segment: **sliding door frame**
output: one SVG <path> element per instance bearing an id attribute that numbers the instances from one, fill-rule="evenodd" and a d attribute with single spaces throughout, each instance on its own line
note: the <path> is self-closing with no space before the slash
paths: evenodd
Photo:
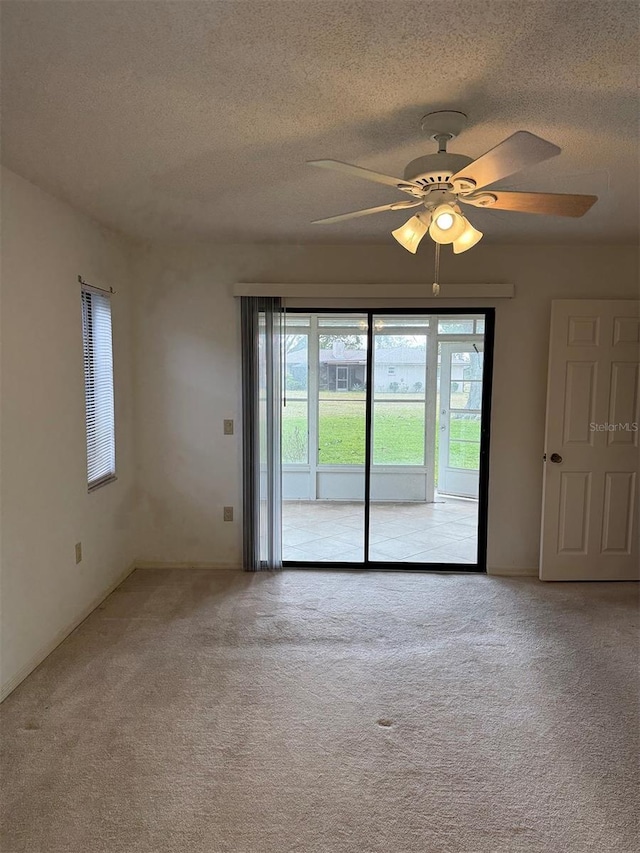
<path id="1" fill-rule="evenodd" d="M 331 314 L 352 314 L 367 315 L 367 344 L 365 430 L 364 551 L 362 562 L 323 561 L 319 562 L 283 561 L 283 568 L 305 570 L 332 569 L 355 571 L 390 570 L 407 572 L 420 571 L 487 573 L 487 537 L 490 457 L 490 436 L 495 322 L 495 308 L 454 308 L 443 305 L 436 308 L 308 308 L 296 307 L 291 313 L 326 315 Z M 377 561 L 369 559 L 373 422 L 373 413 L 374 315 L 423 316 L 484 315 L 484 347 L 479 476 L 477 544 L 477 562 L 472 564 L 466 563 L 415 563 Z M 463 336 L 445 336 L 451 341 Z M 436 330 L 436 346 L 438 337 Z"/>

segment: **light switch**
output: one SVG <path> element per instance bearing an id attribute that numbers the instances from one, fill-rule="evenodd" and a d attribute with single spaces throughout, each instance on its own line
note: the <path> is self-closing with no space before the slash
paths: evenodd
<path id="1" fill-rule="evenodd" d="M 223 430 L 225 435 L 234 435 L 234 421 L 231 419 L 225 419 L 223 422 L 224 428 Z"/>
<path id="2" fill-rule="evenodd" d="M 81 542 L 79 542 L 75 544 L 75 560 L 76 564 L 79 564 L 82 560 L 82 546 Z"/>

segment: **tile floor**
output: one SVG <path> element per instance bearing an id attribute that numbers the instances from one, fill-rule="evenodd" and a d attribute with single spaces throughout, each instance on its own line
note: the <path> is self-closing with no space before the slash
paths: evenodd
<path id="1" fill-rule="evenodd" d="M 478 502 L 437 495 L 435 503 L 373 503 L 371 508 L 370 559 L 384 562 L 453 563 L 476 563 Z M 283 503 L 283 560 L 314 562 L 362 562 L 364 507 L 362 503 L 334 501 L 288 501 Z"/>

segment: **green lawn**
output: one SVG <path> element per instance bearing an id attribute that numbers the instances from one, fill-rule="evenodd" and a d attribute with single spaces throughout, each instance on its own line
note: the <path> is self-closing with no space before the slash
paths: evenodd
<path id="1" fill-rule="evenodd" d="M 411 395 L 404 395 L 396 402 L 401 395 L 390 395 L 375 402 L 373 432 L 374 464 L 401 464 L 424 465 L 424 404 Z M 365 404 L 362 392 L 330 394 L 323 391 L 319 406 L 319 463 L 324 464 L 364 464 L 365 450 Z M 287 405 L 283 410 L 282 437 L 283 463 L 306 462 L 307 436 L 306 402 L 295 397 L 287 398 Z M 480 421 L 460 419 L 451 421 L 450 463 L 454 467 L 477 469 L 480 431 Z M 474 442 L 465 445 L 462 440 Z M 436 441 L 440 433 L 436 429 Z"/>

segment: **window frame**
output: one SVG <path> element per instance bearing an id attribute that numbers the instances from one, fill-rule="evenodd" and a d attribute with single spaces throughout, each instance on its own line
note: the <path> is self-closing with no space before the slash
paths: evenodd
<path id="1" fill-rule="evenodd" d="M 113 313 L 110 293 L 83 283 L 81 289 L 82 327 L 83 372 L 85 407 L 86 481 L 89 494 L 118 479 L 117 478 L 116 425 L 115 416 L 115 382 L 113 364 L 114 349 L 113 344 Z M 111 412 L 102 412 L 102 417 L 110 421 L 109 448 L 111 458 L 110 470 L 90 480 L 92 456 L 97 456 L 96 438 L 97 426 L 91 433 L 89 429 L 90 420 L 97 424 L 101 418 L 96 401 L 97 370 L 99 362 L 105 364 L 110 374 L 110 393 L 106 400 Z M 107 337 L 96 337 L 95 312 L 94 299 L 103 299 L 108 307 L 109 317 L 109 331 L 108 335 L 109 355 L 107 359 L 98 359 L 97 348 L 107 342 Z"/>

